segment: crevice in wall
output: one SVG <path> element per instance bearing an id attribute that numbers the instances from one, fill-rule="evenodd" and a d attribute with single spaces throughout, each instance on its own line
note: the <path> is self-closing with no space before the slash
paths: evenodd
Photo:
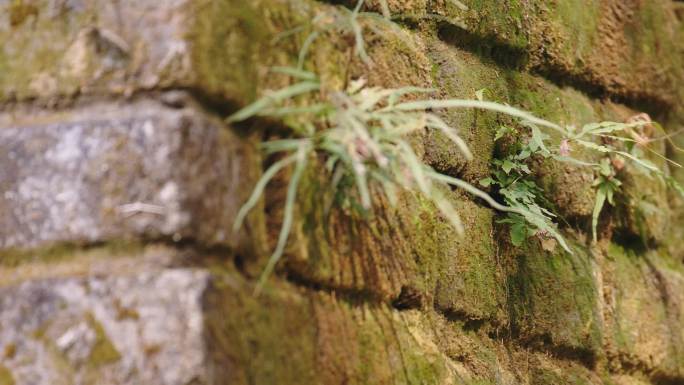
<path id="1" fill-rule="evenodd" d="M 541 77 L 560 87 L 571 87 L 595 99 L 608 99 L 636 110 L 647 112 L 657 120 L 665 120 L 669 111 L 673 108 L 672 103 L 656 95 L 642 92 L 635 92 L 619 94 L 608 89 L 598 81 L 592 73 L 573 73 L 561 68 L 546 63 L 530 67 L 530 53 L 523 49 L 512 46 L 492 36 L 484 36 L 470 32 L 452 24 L 446 23 L 440 23 L 437 27 L 437 36 L 448 45 L 471 52 L 486 61 L 490 61 L 499 67 L 509 70 L 526 71 Z"/>

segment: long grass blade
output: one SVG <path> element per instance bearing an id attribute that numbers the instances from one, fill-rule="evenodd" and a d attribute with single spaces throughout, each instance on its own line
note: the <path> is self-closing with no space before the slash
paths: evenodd
<path id="1" fill-rule="evenodd" d="M 264 173 L 255 186 L 254 190 L 244 205 L 240 208 L 233 225 L 233 230 L 238 231 L 244 221 L 245 217 L 249 212 L 258 202 L 259 198 L 263 193 L 266 186 L 273 177 L 282 169 L 297 160 L 296 153 L 272 164 Z"/>
<path id="2" fill-rule="evenodd" d="M 463 235 L 465 231 L 463 224 L 458 213 L 451 203 L 447 199 L 442 193 L 438 191 L 433 187 L 432 191 L 430 192 L 429 196 L 433 202 L 446 218 L 450 223 L 455 230 L 458 235 Z"/>
<path id="3" fill-rule="evenodd" d="M 297 69 L 302 70 L 304 66 L 310 48 L 315 41 L 320 35 L 320 31 L 314 31 L 309 34 L 303 43 L 301 48 L 299 52 L 298 59 Z"/>
<path id="4" fill-rule="evenodd" d="M 594 243 L 597 242 L 597 228 L 599 216 L 602 209 L 605 203 L 606 198 L 606 194 L 604 189 L 599 186 L 598 190 L 597 188 L 595 203 L 592 215 L 592 238 Z"/>
<path id="5" fill-rule="evenodd" d="M 277 66 L 270 69 L 271 72 L 283 74 L 302 80 L 316 81 L 317 77 L 314 73 L 297 68 Z"/>
<path id="6" fill-rule="evenodd" d="M 227 118 L 227 123 L 232 123 L 244 120 L 259 114 L 266 108 L 273 104 L 295 96 L 320 89 L 320 83 L 313 81 L 304 81 L 284 88 L 269 94 L 259 99 L 253 103 L 243 108 Z"/>
<path id="7" fill-rule="evenodd" d="M 467 145 L 457 133 L 455 129 L 449 126 L 441 119 L 437 116 L 433 114 L 428 114 L 428 120 L 431 126 L 438 129 L 454 143 L 456 144 L 459 149 L 465 156 L 467 160 L 473 160 L 473 155 Z"/>
<path id="8" fill-rule="evenodd" d="M 427 109 L 469 108 L 482 109 L 502 113 L 511 116 L 526 120 L 532 123 L 549 128 L 553 129 L 565 134 L 566 130 L 559 125 L 537 117 L 525 111 L 512 107 L 493 102 L 462 99 L 448 99 L 446 100 L 424 100 L 401 103 L 391 107 L 387 107 L 382 110 L 391 111 L 397 110 L 400 111 L 423 111 Z"/>
<path id="9" fill-rule="evenodd" d="M 301 148 L 295 155 L 296 163 L 295 169 L 289 183 L 284 210 L 283 221 L 279 235 L 278 242 L 276 247 L 261 275 L 255 288 L 254 295 L 258 297 L 266 281 L 272 272 L 283 253 L 292 227 L 294 209 L 297 191 L 299 186 L 299 182 L 307 165 L 307 152 L 305 148 Z"/>

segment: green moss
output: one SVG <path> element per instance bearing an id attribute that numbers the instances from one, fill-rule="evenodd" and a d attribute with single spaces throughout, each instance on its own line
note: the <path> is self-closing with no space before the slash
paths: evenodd
<path id="1" fill-rule="evenodd" d="M 486 0 L 474 0 L 467 2 L 469 10 L 465 23 L 469 31 L 493 38 L 504 44 L 521 49 L 526 48 L 528 44 L 528 39 L 527 32 L 524 26 L 526 16 L 529 12 L 529 7 L 525 1 L 515 0 L 506 0 L 497 2 L 493 2 Z"/>
<path id="2" fill-rule="evenodd" d="M 207 311 L 205 318 L 208 339 L 213 342 L 209 345 L 210 360 L 217 370 L 217 378 L 221 378 L 227 383 L 240 383 L 263 384 L 279 383 L 283 384 L 316 383 L 316 373 L 313 367 L 316 357 L 314 340 L 316 331 L 315 320 L 308 300 L 295 291 L 288 291 L 286 287 L 282 287 L 274 276 L 258 298 L 252 296 L 252 289 L 237 273 L 216 275 L 215 280 L 224 282 L 221 288 L 214 287 L 208 292 L 205 301 Z"/>
<path id="3" fill-rule="evenodd" d="M 460 151 L 440 133 L 428 132 L 425 139 L 425 161 L 438 171 L 459 177 L 474 184 L 489 174 L 489 165 L 493 151 L 493 134 L 505 118 L 499 115 L 472 110 L 455 109 L 440 112 L 447 123 L 458 129 L 460 135 L 468 145 L 475 158 L 468 162 Z M 470 54 L 452 48 L 437 41 L 432 41 L 433 46 L 429 56 L 433 63 L 438 64 L 438 68 L 433 75 L 433 83 L 439 87 L 445 98 L 474 99 L 476 91 L 484 89 L 486 99 L 506 103 L 508 91 L 505 78 L 501 76 L 496 67 L 486 63 Z"/>
<path id="4" fill-rule="evenodd" d="M 0 385 L 15 385 L 15 381 L 13 376 L 9 369 L 8 368 L 1 364 L 0 365 Z"/>
<path id="5" fill-rule="evenodd" d="M 257 72 L 258 68 L 253 61 L 257 58 L 256 54 L 264 45 L 264 41 L 268 39 L 268 28 L 265 24 L 264 15 L 260 14 L 257 7 L 250 2 L 230 1 L 225 1 L 199 5 L 198 10 L 192 10 L 196 15 L 197 20 L 193 23 L 195 28 L 186 36 L 193 43 L 192 59 L 196 66 L 197 71 L 202 74 L 203 88 L 213 95 L 227 96 L 236 101 L 245 103 L 256 96 Z"/>
<path id="6" fill-rule="evenodd" d="M 443 236 L 435 239 L 435 247 L 439 249 L 440 261 L 441 268 L 438 272 L 438 279 L 435 294 L 436 306 L 448 313 L 452 313 L 473 320 L 492 320 L 500 317 L 499 310 L 503 301 L 504 291 L 498 280 L 497 261 L 493 238 L 493 212 L 489 209 L 479 207 L 474 203 L 464 199 L 454 203 L 462 218 L 466 232 L 463 237 L 458 237 L 452 232 L 452 238 L 447 241 L 442 241 Z M 446 230 L 437 230 L 436 234 L 444 234 Z M 449 226 L 445 223 L 441 226 Z"/>
<path id="7" fill-rule="evenodd" d="M 144 248 L 143 244 L 139 241 L 125 240 L 112 240 L 94 246 L 90 246 L 69 242 L 58 243 L 40 248 L 30 249 L 24 249 L 16 248 L 3 250 L 0 259 L 0 267 L 16 267 L 25 263 L 58 263 L 72 260 L 80 256 L 86 256 L 96 258 L 109 258 L 124 255 L 131 255 L 141 252 Z"/>
<path id="8" fill-rule="evenodd" d="M 510 262 L 514 264 L 507 278 L 508 305 L 513 331 L 523 340 L 548 343 L 586 352 L 591 355 L 598 351 L 601 345 L 601 323 L 597 307 L 598 292 L 594 280 L 593 268 L 588 251 L 577 245 L 572 246 L 573 254 L 567 254 L 558 247 L 554 254 L 543 252 L 535 239 L 530 239 L 524 248 L 517 250 Z"/>
<path id="9" fill-rule="evenodd" d="M 19 26 L 25 22 L 30 16 L 37 17 L 39 12 L 38 8 L 34 5 L 25 3 L 24 0 L 13 0 L 9 6 L 9 10 L 10 24 L 13 28 Z"/>
<path id="10" fill-rule="evenodd" d="M 560 384 L 575 385 L 594 385 L 586 373 L 579 373 L 577 369 L 573 367 L 568 367 L 551 369 L 549 368 L 537 367 L 532 372 L 530 385 L 556 385 Z"/>
<path id="11" fill-rule="evenodd" d="M 97 368 L 117 361 L 121 359 L 121 356 L 107 336 L 102 325 L 98 322 L 92 314 L 88 313 L 86 315 L 86 320 L 90 326 L 95 332 L 96 338 L 88 359 L 88 365 L 92 368 Z"/>
<path id="12" fill-rule="evenodd" d="M 568 1 L 551 2 L 547 2 L 550 6 L 550 11 L 544 15 L 548 17 L 548 22 L 552 25 L 549 29 L 557 33 L 559 38 L 553 42 L 559 44 L 559 48 L 563 55 L 574 65 L 580 67 L 584 67 L 586 60 L 590 57 L 597 42 L 599 21 L 601 16 L 601 2 L 594 0 L 566 0 Z"/>
<path id="13" fill-rule="evenodd" d="M 515 71 L 506 71 L 506 76 L 511 104 L 524 109 L 539 117 L 564 125 L 580 128 L 585 124 L 598 121 L 595 104 L 584 94 L 572 88 L 560 88 L 544 79 Z"/>
<path id="14" fill-rule="evenodd" d="M 643 358 L 653 355 L 652 346 L 659 346 L 658 350 L 667 349 L 668 354 L 663 364 L 677 366 L 682 362 L 678 347 L 681 343 L 681 324 L 675 326 L 669 316 L 668 304 L 663 302 L 663 298 L 667 298 L 668 293 L 663 293 L 656 282 L 668 279 L 660 265 L 665 263 L 660 256 L 653 252 L 646 254 L 639 254 L 634 250 L 612 243 L 608 246 L 607 255 L 610 262 L 611 280 L 614 285 L 613 321 L 609 329 L 610 335 L 618 351 L 636 355 Z M 673 273 L 681 275 L 681 266 Z M 647 339 L 641 337 L 648 335 Z M 667 285 L 664 281 L 661 285 Z"/>
<path id="15" fill-rule="evenodd" d="M 13 343 L 9 343 L 5 346 L 3 354 L 4 359 L 11 359 L 15 357 L 17 346 Z"/>
<path id="16" fill-rule="evenodd" d="M 9 8 L 11 28 L 0 27 L 0 41 L 4 42 L 0 50 L 0 97 L 4 98 L 11 97 L 20 100 L 53 94 L 72 94 L 79 86 L 79 82 L 84 82 L 91 74 L 78 74 L 84 77 L 76 80 L 64 70 L 60 71 L 58 67 L 64 63 L 64 56 L 80 31 L 86 24 L 92 14 L 88 11 L 71 12 L 67 14 L 60 14 L 53 17 L 44 17 L 42 11 L 46 3 L 30 2 L 22 0 L 14 0 Z"/>
<path id="17" fill-rule="evenodd" d="M 222 288 L 211 288 L 206 297 L 206 323 L 207 337 L 213 342 L 209 346 L 210 359 L 216 365 L 218 377 L 232 383 L 271 384 L 345 383 L 350 384 L 442 384 L 449 375 L 449 367 L 432 340 L 432 329 L 426 326 L 423 315 L 416 311 L 398 312 L 384 305 L 367 303 L 341 293 L 333 295 L 295 287 L 275 277 L 258 298 L 252 297 L 250 285 L 238 274 L 233 272 L 215 276 L 213 280 L 226 282 Z"/>

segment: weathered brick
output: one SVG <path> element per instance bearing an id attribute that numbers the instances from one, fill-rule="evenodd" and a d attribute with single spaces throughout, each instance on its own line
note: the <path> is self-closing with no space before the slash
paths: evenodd
<path id="1" fill-rule="evenodd" d="M 99 103 L 63 112 L 10 113 L 0 116 L 0 191 L 0 207 L 3 213 L 0 223 L 0 248 L 26 248 L 46 245 L 52 242 L 96 242 L 110 239 L 139 237 L 199 240 L 211 244 L 235 245 L 238 238 L 232 231 L 232 222 L 250 187 L 250 145 L 224 127 L 221 121 L 196 107 L 172 108 L 154 100 L 140 100 L 128 103 Z"/>

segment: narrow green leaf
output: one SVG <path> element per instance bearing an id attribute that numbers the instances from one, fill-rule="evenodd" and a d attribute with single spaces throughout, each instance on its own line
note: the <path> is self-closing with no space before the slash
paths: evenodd
<path id="1" fill-rule="evenodd" d="M 564 156 L 560 156 L 554 155 L 553 158 L 554 159 L 558 161 L 572 164 L 580 166 L 590 166 L 594 167 L 600 165 L 597 163 L 593 163 L 582 161 L 572 157 Z"/>
<path id="2" fill-rule="evenodd" d="M 236 231 L 241 227 L 244 220 L 249 211 L 256 205 L 266 186 L 271 179 L 282 169 L 297 160 L 297 157 L 295 153 L 271 165 L 264 173 L 255 186 L 254 190 L 245 204 L 240 208 L 233 225 L 233 230 Z"/>
<path id="3" fill-rule="evenodd" d="M 468 108 L 482 109 L 502 113 L 529 121 L 534 124 L 553 129 L 565 134 L 566 130 L 556 124 L 543 119 L 538 118 L 527 112 L 505 105 L 493 102 L 461 99 L 448 99 L 446 100 L 423 100 L 401 103 L 392 107 L 387 107 L 383 110 L 411 111 L 431 109 Z"/>
<path id="4" fill-rule="evenodd" d="M 448 200 L 438 191 L 433 187 L 431 192 L 428 195 L 440 211 L 446 218 L 452 226 L 456 231 L 458 235 L 464 235 L 464 230 L 463 225 L 457 212 Z"/>
<path id="5" fill-rule="evenodd" d="M 307 56 L 311 46 L 320 35 L 320 32 L 316 31 L 310 33 L 307 37 L 303 43 L 298 56 L 298 62 L 297 67 L 299 70 L 303 69 Z"/>
<path id="6" fill-rule="evenodd" d="M 440 118 L 433 114 L 428 114 L 427 116 L 430 126 L 438 129 L 454 143 L 464 155 L 467 160 L 472 160 L 473 156 L 470 150 L 467 145 L 460 137 L 456 132 L 456 130 L 449 126 Z"/>
<path id="7" fill-rule="evenodd" d="M 599 216 L 602 209 L 604 205 L 606 198 L 605 190 L 599 187 L 596 193 L 595 203 L 592 215 L 592 236 L 593 242 L 597 242 L 597 228 Z"/>
<path id="8" fill-rule="evenodd" d="M 302 146 L 310 145 L 310 141 L 307 139 L 283 139 L 281 140 L 274 140 L 266 142 L 261 143 L 260 148 L 268 154 L 272 154 L 277 152 L 290 151 L 294 151 L 298 149 Z"/>
<path id="9" fill-rule="evenodd" d="M 458 0 L 449 0 L 449 2 L 450 2 L 458 8 L 463 11 L 467 11 L 469 9 L 465 4 Z"/>
<path id="10" fill-rule="evenodd" d="M 381 10 L 383 17 L 387 20 L 389 20 L 391 16 L 387 0 L 380 0 Z"/>
<path id="11" fill-rule="evenodd" d="M 267 280 L 283 253 L 288 240 L 292 225 L 294 215 L 293 215 L 297 191 L 299 187 L 299 182 L 307 164 L 307 154 L 305 149 L 300 149 L 296 155 L 296 164 L 295 169 L 288 185 L 283 217 L 283 221 L 280 232 L 277 245 L 273 253 L 270 257 L 266 266 L 262 272 L 255 288 L 254 295 L 258 296 Z"/>
<path id="12" fill-rule="evenodd" d="M 576 142 L 581 145 L 589 149 L 595 150 L 603 153 L 607 153 L 614 152 L 614 151 L 607 147 L 602 145 L 599 145 L 595 143 L 583 140 L 577 139 L 575 139 Z"/>
<path id="13" fill-rule="evenodd" d="M 269 94 L 259 99 L 253 103 L 243 108 L 227 118 L 227 123 L 232 123 L 244 120 L 259 114 L 263 110 L 273 104 L 292 97 L 309 92 L 319 90 L 321 85 L 317 82 L 305 81 L 284 88 Z"/>
<path id="14" fill-rule="evenodd" d="M 289 67 L 278 66 L 270 68 L 271 73 L 272 72 L 284 74 L 302 80 L 316 81 L 317 77 L 314 73 L 297 68 Z"/>

